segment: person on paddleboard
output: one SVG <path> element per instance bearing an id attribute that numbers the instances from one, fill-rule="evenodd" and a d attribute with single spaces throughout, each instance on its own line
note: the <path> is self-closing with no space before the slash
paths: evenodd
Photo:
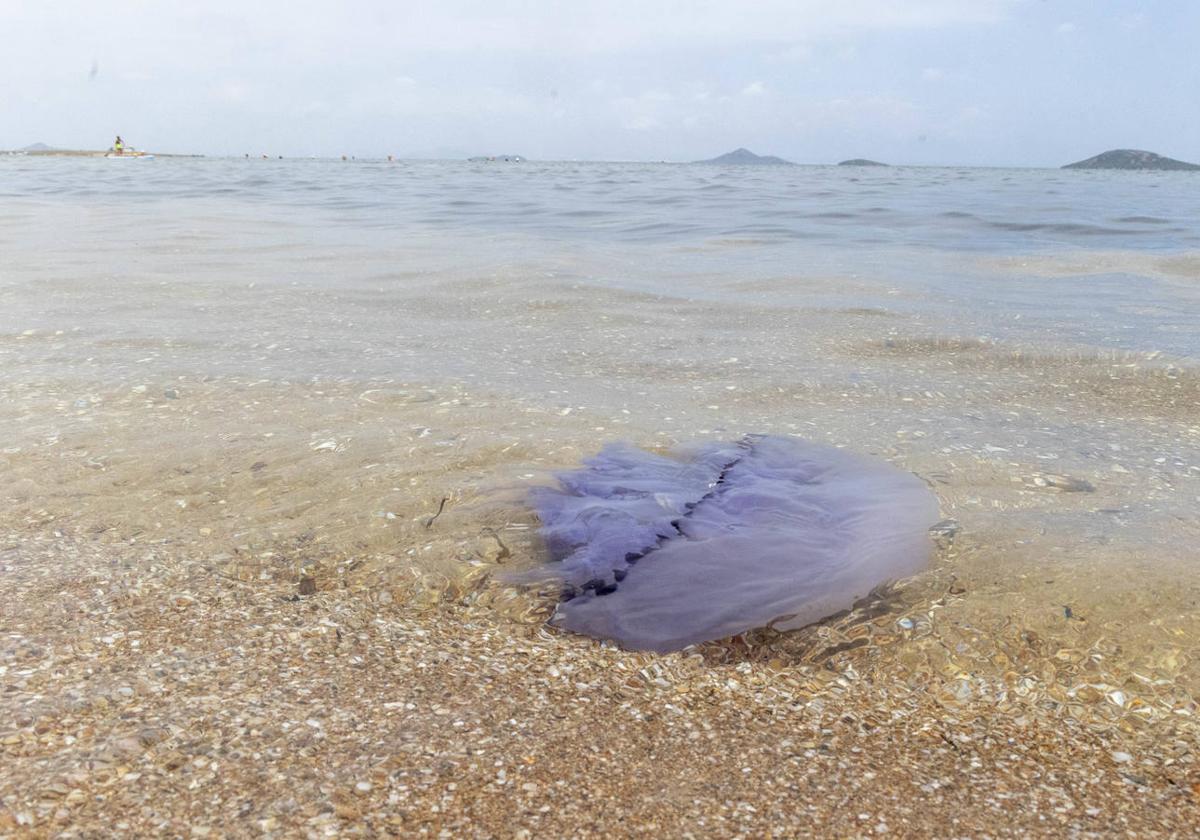
<path id="1" fill-rule="evenodd" d="M 113 148 L 114 152 L 119 155 L 124 153 L 124 144 L 122 138 L 118 135 L 114 143 Z"/>

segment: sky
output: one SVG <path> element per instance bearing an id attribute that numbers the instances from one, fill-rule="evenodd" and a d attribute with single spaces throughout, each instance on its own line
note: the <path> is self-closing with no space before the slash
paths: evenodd
<path id="1" fill-rule="evenodd" d="M 694 160 L 742 147 L 808 164 L 863 157 L 901 164 L 1056 166 L 1112 148 L 1140 148 L 1200 162 L 1200 62 L 1195 58 L 1200 6 L 1196 0 L 689 0 L 206 0 L 192 4 L 146 0 L 0 0 L 0 149 L 42 142 L 65 148 L 105 148 L 119 132 L 130 146 L 157 151 L 227 155 L 456 157 L 511 153 L 537 159 Z"/>

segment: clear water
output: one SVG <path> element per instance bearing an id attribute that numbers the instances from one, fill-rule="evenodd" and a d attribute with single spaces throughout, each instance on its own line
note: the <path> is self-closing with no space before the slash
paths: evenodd
<path id="1" fill-rule="evenodd" d="M 397 587 L 422 579 L 444 589 L 493 562 L 535 562 L 542 554 L 519 488 L 620 438 L 648 448 L 755 433 L 795 435 L 880 456 L 926 479 L 957 530 L 929 569 L 906 585 L 904 642 L 875 664 L 893 676 L 919 669 L 1037 683 L 1034 691 L 1069 706 L 1078 695 L 1110 722 L 1184 714 L 1197 683 L 1198 581 L 1194 547 L 1200 535 L 1200 176 L 1190 173 L 959 169 L 743 168 L 645 164 L 96 159 L 0 157 L 0 462 L 12 527 L 119 540 L 154 538 L 237 567 L 232 573 L 288 579 L 306 568 Z M 436 527 L 424 525 L 444 498 L 450 501 Z M 1044 640 L 1032 656 L 1024 632 Z"/>
<path id="2" fill-rule="evenodd" d="M 1195 320 L 1200 262 L 1171 257 L 1200 249 L 1200 178 L 1188 173 L 1088 172 L 1049 170 L 797 167 L 774 168 L 588 163 L 508 164 L 158 159 L 150 161 L 0 157 L 3 241 L 10 264 L 6 287 L 31 271 L 71 270 L 80 259 L 96 270 L 138 279 L 188 272 L 192 280 L 259 281 L 346 292 L 395 288 L 412 271 L 495 273 L 510 268 L 564 282 L 718 302 L 831 307 L 876 306 L 907 316 L 937 319 L 974 334 L 1113 349 L 1159 351 L 1194 358 L 1200 351 Z"/>

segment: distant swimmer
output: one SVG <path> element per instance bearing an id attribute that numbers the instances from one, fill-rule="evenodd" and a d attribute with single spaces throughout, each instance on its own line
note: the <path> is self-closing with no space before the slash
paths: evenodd
<path id="1" fill-rule="evenodd" d="M 113 150 L 116 154 L 120 155 L 124 153 L 124 144 L 122 139 L 118 134 L 113 145 Z"/>

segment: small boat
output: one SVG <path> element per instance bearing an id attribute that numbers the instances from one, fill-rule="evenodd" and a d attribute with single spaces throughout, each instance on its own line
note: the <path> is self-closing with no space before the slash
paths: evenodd
<path id="1" fill-rule="evenodd" d="M 131 150 L 120 153 L 111 151 L 105 154 L 105 157 L 111 159 L 154 159 L 154 155 L 142 151 Z"/>

